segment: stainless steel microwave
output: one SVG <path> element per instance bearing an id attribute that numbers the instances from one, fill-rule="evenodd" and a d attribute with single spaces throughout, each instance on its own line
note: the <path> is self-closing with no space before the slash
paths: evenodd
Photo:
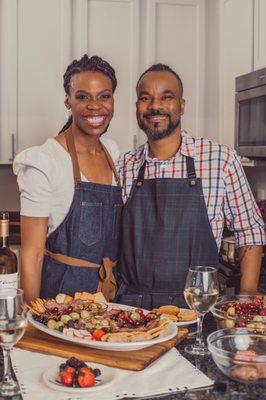
<path id="1" fill-rule="evenodd" d="M 266 68 L 265 68 L 240 76 L 236 78 L 235 112 L 235 149 L 239 155 L 251 158 L 266 158 Z"/>

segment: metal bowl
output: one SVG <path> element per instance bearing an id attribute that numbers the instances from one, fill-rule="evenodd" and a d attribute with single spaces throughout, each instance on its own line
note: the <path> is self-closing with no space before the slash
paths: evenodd
<path id="1" fill-rule="evenodd" d="M 266 296 L 260 295 L 238 295 L 236 296 L 228 296 L 220 297 L 217 302 L 211 310 L 215 318 L 217 323 L 218 329 L 229 329 L 241 327 L 245 327 L 252 332 L 262 334 L 266 334 L 266 316 L 262 315 L 264 310 L 265 312 L 266 302 Z M 258 304 L 260 305 L 251 310 L 247 313 L 243 313 L 237 309 L 239 308 L 235 305 L 237 304 L 245 307 L 251 304 L 255 304 L 260 299 Z M 229 306 L 231 309 L 230 311 Z"/>
<path id="2" fill-rule="evenodd" d="M 266 336 L 261 334 L 255 334 L 250 332 L 244 328 L 237 328 L 235 329 L 225 329 L 216 331 L 209 335 L 207 339 L 208 348 L 215 363 L 222 373 L 235 381 L 247 384 L 251 382 L 266 382 Z"/>

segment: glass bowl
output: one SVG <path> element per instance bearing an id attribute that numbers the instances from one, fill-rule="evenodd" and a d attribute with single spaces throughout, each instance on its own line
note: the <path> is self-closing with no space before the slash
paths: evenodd
<path id="1" fill-rule="evenodd" d="M 244 328 L 237 328 L 235 329 L 225 329 L 216 331 L 209 335 L 207 339 L 208 348 L 217 367 L 228 377 L 235 381 L 247 384 L 253 382 L 259 383 L 266 382 L 266 335 L 252 333 Z"/>
<path id="2" fill-rule="evenodd" d="M 266 334 L 266 295 L 237 295 L 235 296 L 228 296 L 220 297 L 217 302 L 213 307 L 211 311 L 217 322 L 218 329 L 230 329 L 240 327 L 244 327 L 255 333 Z"/>

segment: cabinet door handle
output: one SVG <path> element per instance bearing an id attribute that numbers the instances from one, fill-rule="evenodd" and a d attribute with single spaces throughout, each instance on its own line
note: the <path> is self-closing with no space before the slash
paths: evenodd
<path id="1" fill-rule="evenodd" d="M 11 158 L 10 156 L 9 161 L 13 161 L 15 157 L 15 134 L 11 134 Z"/>
<path id="2" fill-rule="evenodd" d="M 261 75 L 260 74 L 259 79 L 264 79 L 266 76 L 265 74 Z"/>

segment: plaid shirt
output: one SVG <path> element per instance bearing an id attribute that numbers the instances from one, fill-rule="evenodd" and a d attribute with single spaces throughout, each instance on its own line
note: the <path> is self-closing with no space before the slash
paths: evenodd
<path id="1" fill-rule="evenodd" d="M 223 230 L 225 222 L 228 229 L 234 231 L 237 246 L 258 245 L 265 245 L 265 238 L 264 223 L 247 181 L 241 164 L 235 151 L 224 145 L 219 145 L 205 138 L 192 137 L 182 129 L 182 142 L 179 150 L 175 156 L 167 160 L 160 161 L 155 158 L 151 159 L 148 155 L 149 148 L 147 143 L 132 151 L 128 152 L 120 157 L 117 163 L 117 167 L 123 189 L 123 199 L 125 203 L 132 187 L 133 180 L 137 178 L 138 172 L 145 159 L 146 160 L 145 179 L 164 178 L 187 178 L 185 155 L 194 158 L 197 177 L 202 179 L 202 186 L 210 224 L 219 249 Z"/>

